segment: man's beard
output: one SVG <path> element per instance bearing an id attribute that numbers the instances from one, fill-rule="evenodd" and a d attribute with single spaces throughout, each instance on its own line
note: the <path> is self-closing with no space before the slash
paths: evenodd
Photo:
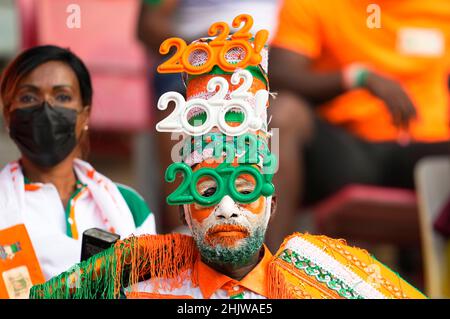
<path id="1" fill-rule="evenodd" d="M 238 247 L 225 247 L 221 245 L 217 245 L 214 247 L 205 242 L 205 237 L 197 233 L 194 234 L 194 238 L 203 260 L 208 263 L 214 264 L 219 266 L 230 265 L 237 267 L 246 265 L 251 259 L 261 248 L 264 242 L 266 229 L 264 226 L 260 226 L 249 236 L 240 240 L 240 243 Z"/>

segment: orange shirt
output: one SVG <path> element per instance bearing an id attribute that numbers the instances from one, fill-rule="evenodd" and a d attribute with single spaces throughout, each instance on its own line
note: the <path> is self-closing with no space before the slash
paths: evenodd
<path id="1" fill-rule="evenodd" d="M 263 257 L 254 269 L 251 270 L 241 281 L 237 281 L 225 275 L 218 272 L 202 262 L 199 255 L 194 266 L 194 271 L 193 280 L 199 287 L 204 298 L 209 299 L 218 289 L 225 289 L 228 293 L 229 296 L 237 295 L 246 290 L 249 290 L 264 297 L 268 298 L 268 267 L 273 258 L 273 256 L 267 247 L 264 244 L 264 253 Z"/>
<path id="2" fill-rule="evenodd" d="M 450 1 L 446 0 L 425 1 L 421 0 L 381 0 L 376 2 L 369 0 L 284 0 L 280 13 L 278 30 L 271 45 L 288 49 L 313 59 L 313 67 L 318 71 L 339 70 L 348 65 L 355 62 L 363 63 L 375 71 L 398 81 L 409 95 L 416 107 L 418 118 L 412 122 L 409 131 L 411 138 L 418 141 L 437 141 L 450 139 L 449 114 L 449 91 L 447 85 L 447 79 L 450 69 Z M 400 132 L 393 126 L 391 117 L 382 101 L 364 89 L 356 89 L 347 92 L 319 107 L 319 114 L 330 122 L 347 128 L 360 137 L 374 141 L 396 140 Z M 379 11 L 368 6 L 372 3 L 378 4 Z M 376 21 L 380 22 L 377 28 Z"/>

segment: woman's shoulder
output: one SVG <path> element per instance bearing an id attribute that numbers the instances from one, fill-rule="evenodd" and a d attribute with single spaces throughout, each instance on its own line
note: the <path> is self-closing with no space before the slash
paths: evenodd
<path id="1" fill-rule="evenodd" d="M 15 187 L 14 187 L 16 183 L 20 183 L 21 174 L 18 174 L 20 170 L 20 166 L 19 166 L 18 162 L 11 162 L 0 168 L 0 197 L 6 200 L 11 196 L 11 192 L 13 192 Z"/>
<path id="2" fill-rule="evenodd" d="M 148 208 L 144 198 L 143 197 L 140 193 L 133 188 L 129 186 L 119 183 L 115 182 L 114 184 L 116 185 L 119 191 L 122 195 L 126 201 L 128 203 L 126 204 L 131 203 L 138 205 L 144 205 L 147 210 Z"/>
<path id="3" fill-rule="evenodd" d="M 152 213 L 149 208 L 143 196 L 138 193 L 135 189 L 129 186 L 119 183 L 115 183 L 118 189 L 128 206 L 133 216 L 135 223 L 136 227 L 141 226 L 148 217 Z"/>

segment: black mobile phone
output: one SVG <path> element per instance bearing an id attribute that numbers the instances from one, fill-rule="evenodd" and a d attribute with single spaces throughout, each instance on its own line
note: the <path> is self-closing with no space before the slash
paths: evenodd
<path id="1" fill-rule="evenodd" d="M 104 230 L 97 228 L 90 228 L 83 232 L 82 242 L 81 261 L 87 260 L 89 258 L 109 248 L 113 245 L 120 239 L 120 235 L 114 234 Z"/>

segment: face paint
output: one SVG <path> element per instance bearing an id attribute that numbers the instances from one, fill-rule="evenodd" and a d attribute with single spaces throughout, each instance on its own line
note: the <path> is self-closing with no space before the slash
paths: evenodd
<path id="1" fill-rule="evenodd" d="M 244 192 L 251 192 L 254 190 L 256 183 L 255 179 L 251 175 L 247 174 L 241 174 L 236 181 L 236 188 L 239 192 L 243 193 Z M 256 200 L 256 201 L 246 204 L 241 204 L 242 207 L 246 209 L 255 214 L 260 214 L 262 211 L 263 206 L 266 202 L 264 198 L 265 197 L 261 197 Z"/>
<path id="2" fill-rule="evenodd" d="M 244 205 L 236 203 L 231 197 L 225 196 L 218 205 L 211 207 L 202 207 L 196 204 L 184 205 L 186 216 L 186 220 L 190 228 L 201 254 L 202 258 L 207 261 L 220 265 L 227 264 L 232 264 L 236 266 L 247 263 L 252 256 L 259 251 L 263 244 L 266 231 L 271 212 L 271 197 L 266 198 L 262 197 L 253 203 Z"/>
<path id="3" fill-rule="evenodd" d="M 244 227 L 237 225 L 232 225 L 227 224 L 221 225 L 214 226 L 207 231 L 205 238 L 206 243 L 213 247 L 219 245 L 226 247 L 231 247 L 235 246 L 238 241 L 243 239 L 249 236 L 249 231 Z"/>
<path id="4" fill-rule="evenodd" d="M 265 233 L 265 229 L 257 228 L 252 235 L 242 240 L 242 244 L 238 247 L 225 247 L 221 245 L 212 246 L 196 241 L 203 260 L 210 263 L 221 266 L 228 265 L 232 265 L 235 267 L 245 266 L 251 259 L 261 248 L 264 242 Z"/>
<path id="5" fill-rule="evenodd" d="M 242 174 L 236 179 L 235 186 L 237 191 L 243 193 L 250 193 L 254 190 L 256 183 L 254 177 L 248 174 Z M 202 177 L 197 184 L 197 189 L 198 193 L 204 196 L 208 196 L 213 195 L 217 188 L 217 184 L 215 180 L 207 177 Z M 201 223 L 206 218 L 213 212 L 215 206 L 205 206 L 195 203 L 190 205 L 191 209 L 192 217 Z M 265 200 L 263 196 L 253 202 L 248 204 L 240 204 L 242 207 L 255 214 L 259 214 L 262 210 Z M 194 172 L 205 167 L 213 168 L 219 165 L 216 163 L 200 163 L 194 170 Z M 237 165 L 237 162 L 232 165 Z"/>
<path id="6" fill-rule="evenodd" d="M 258 200 L 252 203 L 248 204 L 242 204 L 241 206 L 251 212 L 255 214 L 259 214 L 262 212 L 262 208 L 266 202 L 264 197 L 260 197 Z"/>

